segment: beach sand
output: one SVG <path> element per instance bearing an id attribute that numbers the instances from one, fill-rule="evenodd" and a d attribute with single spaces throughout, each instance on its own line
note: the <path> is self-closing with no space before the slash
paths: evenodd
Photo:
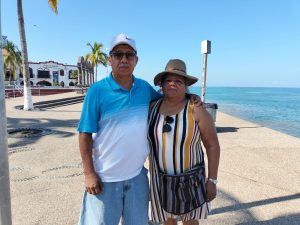
<path id="1" fill-rule="evenodd" d="M 262 126 L 218 112 L 216 123 L 221 149 L 221 156 L 219 172 L 218 195 L 216 200 L 212 204 L 213 212 L 203 224 L 300 224 L 300 139 L 267 128 Z M 51 133 L 40 137 L 30 138 L 24 138 L 8 137 L 11 191 L 13 225 L 47 225 L 60 224 L 64 225 L 77 224 L 84 187 L 80 156 L 78 146 L 76 127 L 80 115 L 82 104 L 71 105 L 42 111 L 21 111 L 14 108 L 14 106 L 23 104 L 23 98 L 6 99 L 7 122 L 8 130 L 24 127 L 33 127 L 50 129 Z M 34 102 L 43 101 L 51 99 L 76 96 L 75 92 L 62 95 L 42 96 L 33 96 Z"/>

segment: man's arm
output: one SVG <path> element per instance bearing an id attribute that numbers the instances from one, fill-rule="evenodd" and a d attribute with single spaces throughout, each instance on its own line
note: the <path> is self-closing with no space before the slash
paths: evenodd
<path id="1" fill-rule="evenodd" d="M 83 166 L 83 174 L 84 172 L 86 191 L 89 193 L 95 195 L 100 194 L 103 190 L 103 186 L 100 178 L 95 171 L 94 165 L 93 164 L 92 151 L 93 141 L 92 137 L 92 133 L 86 133 L 80 132 L 79 135 L 79 145 Z"/>

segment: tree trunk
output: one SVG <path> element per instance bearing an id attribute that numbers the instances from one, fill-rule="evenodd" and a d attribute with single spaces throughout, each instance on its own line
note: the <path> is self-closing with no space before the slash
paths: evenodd
<path id="1" fill-rule="evenodd" d="M 17 0 L 18 6 L 18 21 L 19 27 L 20 37 L 22 52 L 23 73 L 24 87 L 24 110 L 32 110 L 34 109 L 32 99 L 31 91 L 30 76 L 29 71 L 28 58 L 27 45 L 25 32 L 24 21 L 22 5 L 22 0 Z"/>
<path id="2" fill-rule="evenodd" d="M 98 64 L 96 64 L 95 67 L 95 82 L 99 81 L 97 79 L 97 68 Z"/>
<path id="3" fill-rule="evenodd" d="M 0 57 L 0 224 L 10 225 L 12 224 L 11 209 L 10 187 L 9 168 L 8 154 L 7 135 L 7 120 L 6 113 L 5 96 L 4 75 L 3 66 L 3 56 L 1 51 Z M 1 19 L 2 15 L 1 11 L 1 0 L 0 3 L 0 39 L 1 37 L 0 44 L 1 50 L 2 52 L 2 46 L 3 42 L 1 28 Z"/>

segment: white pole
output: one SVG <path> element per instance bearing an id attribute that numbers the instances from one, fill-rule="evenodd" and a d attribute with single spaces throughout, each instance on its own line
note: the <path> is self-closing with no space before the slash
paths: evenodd
<path id="1" fill-rule="evenodd" d="M 202 90 L 201 99 L 204 104 L 205 102 L 205 94 L 206 82 L 206 78 L 207 62 L 207 55 L 205 52 L 203 55 L 203 70 L 202 85 Z"/>
<path id="2" fill-rule="evenodd" d="M 201 99 L 204 104 L 205 102 L 205 97 L 206 81 L 207 63 L 207 55 L 211 53 L 211 41 L 207 40 L 205 40 L 201 42 L 201 53 L 203 53 L 203 69 L 202 86 L 202 90 Z"/>
<path id="3" fill-rule="evenodd" d="M 3 41 L 1 29 L 1 0 L 0 1 L 0 48 L 1 52 L 0 57 L 0 225 L 12 225 L 11 212 L 10 190 L 9 169 L 8 158 L 7 135 L 7 120 L 6 116 L 5 97 L 4 77 L 2 49 Z"/>

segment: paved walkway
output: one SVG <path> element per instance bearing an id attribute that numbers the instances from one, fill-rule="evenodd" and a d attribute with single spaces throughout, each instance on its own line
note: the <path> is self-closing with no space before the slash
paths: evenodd
<path id="1" fill-rule="evenodd" d="M 219 187 L 218 197 L 213 203 L 213 212 L 204 224 L 241 224 L 245 225 L 268 224 L 300 224 L 300 139 L 283 134 L 249 122 L 218 112 L 216 124 L 218 128 L 221 147 L 221 157 L 218 189 Z M 76 127 L 80 114 L 82 104 L 71 105 L 42 111 L 27 112 L 14 109 L 14 106 L 22 104 L 23 98 L 7 99 L 6 104 L 8 123 L 8 130 L 24 127 L 33 127 L 49 129 L 51 133 L 44 136 L 31 138 L 8 137 L 13 223 L 15 225 L 51 225 L 55 224 L 72 225 L 77 223 L 84 185 L 78 146 Z M 74 96 L 75 92 L 69 94 L 34 97 L 34 102 Z"/>

